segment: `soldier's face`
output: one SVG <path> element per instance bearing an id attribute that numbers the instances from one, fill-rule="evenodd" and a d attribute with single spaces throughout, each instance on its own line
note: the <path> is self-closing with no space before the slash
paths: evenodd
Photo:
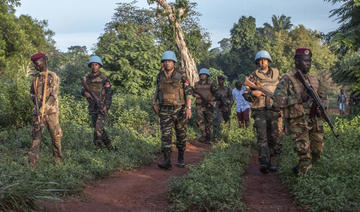
<path id="1" fill-rule="evenodd" d="M 163 61 L 163 62 L 165 70 L 166 71 L 170 71 L 174 69 L 175 63 L 175 62 L 170 60 L 167 60 Z"/>
<path id="2" fill-rule="evenodd" d="M 311 65 L 311 56 L 307 55 L 303 55 L 301 56 L 296 58 L 295 61 L 296 68 L 300 69 L 304 74 L 306 74 L 310 71 Z"/>
<path id="3" fill-rule="evenodd" d="M 257 61 L 258 62 L 258 66 L 260 70 L 264 70 L 268 68 L 269 62 L 269 60 L 267 59 L 262 58 Z"/>
<path id="4" fill-rule="evenodd" d="M 92 63 L 91 64 L 91 68 L 94 73 L 98 72 L 100 70 L 101 66 L 100 64 L 94 62 Z"/>
<path id="5" fill-rule="evenodd" d="M 204 81 L 207 79 L 208 75 L 206 74 L 200 74 L 200 78 L 203 82 Z"/>
<path id="6" fill-rule="evenodd" d="M 42 72 L 40 71 L 45 71 L 46 69 L 46 63 L 45 58 L 41 58 L 33 62 L 34 64 L 34 66 L 36 70 Z"/>
<path id="7" fill-rule="evenodd" d="M 218 84 L 222 86 L 223 84 L 224 86 L 224 79 L 218 79 Z"/>

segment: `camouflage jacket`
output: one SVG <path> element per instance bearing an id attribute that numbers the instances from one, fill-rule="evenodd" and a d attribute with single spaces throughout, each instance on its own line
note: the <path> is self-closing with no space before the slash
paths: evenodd
<path id="1" fill-rule="evenodd" d="M 58 103 L 58 99 L 59 85 L 60 81 L 58 76 L 54 72 L 48 71 L 48 76 L 46 90 L 44 114 L 52 114 L 57 113 L 59 112 Z M 33 77 L 33 78 L 30 89 L 30 94 L 34 104 L 34 113 L 36 113 L 36 100 L 37 100 L 39 111 L 41 111 L 43 106 L 42 103 L 43 103 L 43 99 L 45 80 L 45 76 L 46 72 L 37 72 Z"/>
<path id="2" fill-rule="evenodd" d="M 221 87 L 218 87 L 215 92 L 215 96 L 217 103 L 221 109 L 222 106 L 223 107 L 231 107 L 233 103 L 232 92 L 232 91 L 229 87 L 225 86 Z"/>
<path id="3" fill-rule="evenodd" d="M 282 109 L 285 118 L 296 118 L 301 116 L 310 114 L 313 102 L 312 98 L 307 95 L 306 89 L 302 83 L 298 79 L 296 75 L 296 70 L 283 76 L 278 84 L 274 93 L 274 102 L 273 107 L 276 109 Z M 327 97 L 325 87 L 321 83 L 321 81 L 315 76 L 310 74 L 304 75 L 309 81 L 314 89 L 317 93 L 323 105 L 327 108 Z"/>
<path id="4" fill-rule="evenodd" d="M 85 75 L 86 83 L 91 91 L 93 92 L 103 105 L 104 105 L 109 109 L 111 105 L 112 101 L 112 95 L 111 84 L 109 79 L 103 72 L 99 72 L 99 73 L 95 75 L 92 71 L 91 73 L 86 76 Z M 98 111 L 98 107 L 95 101 L 91 99 L 87 99 L 89 103 L 89 111 Z M 82 94 L 84 95 L 85 91 L 83 87 Z"/>

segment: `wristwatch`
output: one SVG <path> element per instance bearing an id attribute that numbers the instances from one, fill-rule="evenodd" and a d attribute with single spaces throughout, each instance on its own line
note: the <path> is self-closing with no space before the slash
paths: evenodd
<path id="1" fill-rule="evenodd" d="M 186 108 L 191 110 L 191 106 L 186 106 Z"/>

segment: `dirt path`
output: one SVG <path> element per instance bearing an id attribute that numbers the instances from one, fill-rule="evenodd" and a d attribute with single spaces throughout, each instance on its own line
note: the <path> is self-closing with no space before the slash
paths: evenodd
<path id="1" fill-rule="evenodd" d="M 188 170 L 187 168 L 179 168 L 175 166 L 169 171 L 159 169 L 157 166 L 158 160 L 150 165 L 129 171 L 121 171 L 114 173 L 111 177 L 94 182 L 90 185 L 86 186 L 83 197 L 79 199 L 72 199 L 66 202 L 60 203 L 48 202 L 41 206 L 41 211 L 44 212 L 64 211 L 69 212 L 90 212 L 135 211 L 163 211 L 169 206 L 168 197 L 167 186 L 169 178 L 173 176 L 180 176 L 186 174 Z M 202 152 L 209 152 L 209 146 L 192 140 L 187 146 L 185 157 L 185 164 L 193 164 L 202 160 L 203 156 Z M 177 160 L 177 153 L 175 150 L 172 155 L 172 163 L 175 164 Z"/>
<path id="2" fill-rule="evenodd" d="M 244 185 L 244 189 L 243 200 L 246 206 L 246 211 L 257 212 L 272 212 L 277 211 L 286 212 L 291 211 L 302 212 L 307 210 L 297 206 L 294 202 L 291 195 L 287 189 L 280 181 L 276 174 L 272 173 L 264 175 L 259 170 L 259 165 L 257 157 L 257 154 L 254 154 L 249 161 L 249 165 L 245 174 Z"/>

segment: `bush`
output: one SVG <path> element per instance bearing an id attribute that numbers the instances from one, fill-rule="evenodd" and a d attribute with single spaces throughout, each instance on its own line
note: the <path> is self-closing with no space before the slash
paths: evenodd
<path id="1" fill-rule="evenodd" d="M 360 146 L 359 142 L 360 138 L 360 117 L 357 117 L 352 120 L 346 120 L 337 119 L 336 125 L 336 130 L 341 136 L 337 139 L 333 137 L 328 126 L 325 133 L 323 154 L 320 160 L 314 165 L 310 176 L 302 175 L 295 177 L 290 169 L 297 163 L 297 157 L 294 152 L 292 146 L 292 142 L 289 138 L 285 143 L 281 161 L 280 175 L 282 179 L 288 186 L 295 197 L 297 204 L 305 205 L 313 211 L 360 211 L 360 177 L 359 173 L 360 167 Z"/>
<path id="2" fill-rule="evenodd" d="M 242 196 L 242 184 L 243 180 L 242 176 L 246 169 L 250 153 L 250 148 L 255 138 L 253 132 L 250 130 L 239 129 L 235 123 L 231 128 L 225 128 L 222 134 L 226 135 L 228 142 L 226 143 L 222 140 L 216 145 L 212 149 L 211 153 L 207 155 L 202 163 L 191 167 L 188 175 L 184 177 L 175 177 L 170 180 L 169 185 L 170 200 L 172 203 L 170 209 L 174 211 L 179 211 L 190 210 L 194 208 L 201 210 L 231 210 L 238 211 L 243 208 L 243 204 L 241 200 Z"/>
<path id="3" fill-rule="evenodd" d="M 37 208 L 34 201 L 44 199 L 55 199 L 81 192 L 84 186 L 84 181 L 106 177 L 116 170 L 127 170 L 151 162 L 157 157 L 156 153 L 160 150 L 159 125 L 149 123 L 151 115 L 140 106 L 134 112 L 129 105 L 133 105 L 135 100 L 140 105 L 146 105 L 150 100 L 145 98 L 125 96 L 115 96 L 114 106 L 112 109 L 111 118 L 114 122 L 109 123 L 107 129 L 114 145 L 120 149 L 116 152 L 96 148 L 92 141 L 93 131 L 89 124 L 86 100 L 76 102 L 73 96 L 61 96 L 60 101 L 60 123 L 64 134 L 62 139 L 63 153 L 63 162 L 61 166 L 53 165 L 51 150 L 51 138 L 46 130 L 43 136 L 39 164 L 37 170 L 28 165 L 27 153 L 31 145 L 30 126 L 17 129 L 15 128 L 0 132 L 0 211 L 16 210 L 27 211 Z M 136 125 L 133 123 L 142 123 L 142 125 Z M 128 116 L 123 114 L 133 114 Z"/>

